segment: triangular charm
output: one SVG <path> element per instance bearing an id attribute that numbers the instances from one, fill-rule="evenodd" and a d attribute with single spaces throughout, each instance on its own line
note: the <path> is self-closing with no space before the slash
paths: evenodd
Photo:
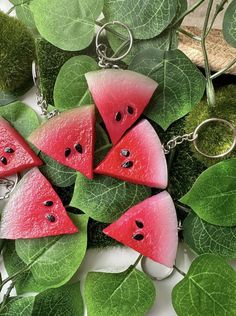
<path id="1" fill-rule="evenodd" d="M 41 165 L 42 163 L 41 161 L 29 146 L 20 134 L 4 119 L 0 116 L 0 178 L 20 172 L 24 170 L 32 167 Z"/>
<path id="2" fill-rule="evenodd" d="M 139 73 L 128 70 L 114 69 L 107 69 L 90 72 L 85 75 L 88 83 L 89 89 L 93 97 L 95 103 L 102 117 L 113 144 L 116 144 L 128 128 L 130 128 L 133 124 L 140 116 L 149 102 L 154 92 L 157 87 L 157 83 L 153 80 Z"/>
<path id="3" fill-rule="evenodd" d="M 52 118 L 37 129 L 29 136 L 29 141 L 44 153 L 62 164 L 70 167 L 82 173 L 89 178 L 93 178 L 93 159 L 95 135 L 95 109 L 93 105 L 88 105 L 86 106 L 82 106 L 62 113 Z"/>
<path id="4" fill-rule="evenodd" d="M 115 222 L 110 225 L 103 230 L 105 234 L 131 248 L 137 251 L 143 255 L 157 262 L 172 268 L 175 261 L 178 243 L 177 217 L 173 201 L 170 195 L 165 191 L 162 192 L 147 199 L 131 208 L 125 213 Z"/>
<path id="5" fill-rule="evenodd" d="M 143 120 L 130 130 L 125 135 L 111 150 L 100 164 L 96 167 L 95 172 L 100 174 L 104 174 L 116 178 L 138 184 L 146 185 L 151 187 L 162 188 L 166 188 L 168 179 L 167 166 L 163 149 L 159 138 L 152 126 L 147 120 Z"/>
<path id="6" fill-rule="evenodd" d="M 36 238 L 64 234 L 72 234 L 78 232 L 77 228 L 70 219 L 60 199 L 48 181 L 40 172 L 37 168 L 32 168 L 21 180 L 14 191 L 11 194 L 8 202 L 4 208 L 2 213 L 0 227 L 0 239 Z"/>

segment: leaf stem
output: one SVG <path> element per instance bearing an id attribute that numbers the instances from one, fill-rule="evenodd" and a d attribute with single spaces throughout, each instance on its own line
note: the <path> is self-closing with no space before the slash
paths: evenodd
<path id="1" fill-rule="evenodd" d="M 143 256 L 141 253 L 136 260 L 133 265 L 134 268 L 136 268 L 136 267 L 142 258 Z"/>
<path id="2" fill-rule="evenodd" d="M 183 212 L 190 213 L 191 211 L 192 210 L 181 203 L 177 201 L 174 202 L 174 203 L 177 209 L 178 208 L 180 210 L 185 211 Z"/>
<path id="3" fill-rule="evenodd" d="M 0 255 L 5 245 L 5 240 L 3 240 L 5 239 L 1 240 L 0 249 Z"/>
<path id="4" fill-rule="evenodd" d="M 206 36 L 207 36 L 212 28 L 217 16 L 218 16 L 219 13 L 224 9 L 224 5 L 229 1 L 227 0 L 222 0 L 221 3 L 220 2 L 217 6 L 216 4 L 216 9 L 213 17 L 207 32 L 206 31 Z"/>
<path id="5" fill-rule="evenodd" d="M 26 266 L 20 270 L 16 272 L 16 273 L 11 276 L 10 276 L 3 280 L 1 284 L 0 285 L 0 291 L 2 290 L 3 286 L 9 282 L 10 281 L 16 278 L 22 273 L 26 272 L 30 267 L 32 265 L 28 265 Z"/>
<path id="6" fill-rule="evenodd" d="M 105 29 L 110 32 L 112 33 L 121 39 L 125 41 L 126 41 L 129 39 L 118 32 L 114 30 L 108 26 L 106 26 Z M 104 25 L 102 22 L 98 21 L 94 22 L 97 23 L 95 24 L 101 27 L 105 26 Z"/>
<path id="7" fill-rule="evenodd" d="M 15 273 L 11 276 L 7 277 L 5 280 L 4 279 L 0 285 L 0 292 L 2 288 L 6 283 L 7 283 L 12 280 L 16 278 L 22 273 L 27 272 L 38 258 L 44 253 L 45 249 L 43 248 L 39 250 L 35 255 L 31 257 L 31 262 L 30 262 L 23 268 Z M 60 236 L 56 236 L 52 241 L 48 243 L 48 246 L 50 246 L 54 244 L 56 242 L 62 237 Z"/>
<path id="8" fill-rule="evenodd" d="M 13 12 L 16 7 L 26 4 L 29 4 L 29 0 L 26 1 L 18 4 L 13 5 L 7 12 L 6 14 L 9 15 Z"/>
<path id="9" fill-rule="evenodd" d="M 181 22 L 185 17 L 186 16 L 192 12 L 204 2 L 206 0 L 201 0 L 197 2 L 192 6 L 180 15 L 180 17 L 175 21 L 176 22 L 169 27 L 173 28 L 179 24 L 179 22 Z"/>
<path id="10" fill-rule="evenodd" d="M 187 36 L 192 39 L 193 39 L 197 41 L 201 41 L 201 37 L 194 34 L 185 30 L 186 29 L 180 28 L 179 27 L 178 32 L 183 34 Z"/>
<path id="11" fill-rule="evenodd" d="M 175 265 L 173 266 L 176 271 L 184 277 L 186 276 L 186 273 L 181 270 Z"/>
<path id="12" fill-rule="evenodd" d="M 14 10 L 16 6 L 17 5 L 12 6 L 6 13 L 8 15 L 10 15 Z"/>
<path id="13" fill-rule="evenodd" d="M 10 286 L 8 288 L 6 292 L 3 297 L 3 300 L 0 307 L 0 312 L 1 312 L 6 304 L 8 297 L 9 299 L 10 294 L 14 287 L 14 282 L 12 282 Z"/>
<path id="14" fill-rule="evenodd" d="M 172 33 L 176 32 L 172 29 L 170 29 L 169 36 L 169 41 L 167 50 L 170 51 L 172 46 L 173 40 L 173 36 L 174 34 Z"/>
<path id="15" fill-rule="evenodd" d="M 95 151 L 94 153 L 96 154 L 103 150 L 108 148 L 112 146 L 110 143 L 108 144 L 107 144 L 103 146 L 102 146 Z"/>
<path id="16" fill-rule="evenodd" d="M 214 107 L 215 105 L 215 91 L 212 82 L 208 56 L 206 46 L 207 29 L 210 15 L 213 3 L 214 0 L 209 0 L 204 23 L 203 27 L 201 45 L 203 53 L 205 67 L 205 71 L 207 83 L 206 88 L 207 96 L 207 100 L 209 105 Z"/>
<path id="17" fill-rule="evenodd" d="M 236 63 L 236 58 L 234 58 L 228 65 L 221 70 L 216 73 L 213 75 L 211 77 L 212 80 L 218 77 L 230 68 Z"/>
<path id="18" fill-rule="evenodd" d="M 117 56 L 120 52 L 122 52 L 125 47 L 129 44 L 129 40 L 126 40 L 126 41 L 122 43 L 114 53 L 112 56 L 112 58 Z"/>
<path id="19" fill-rule="evenodd" d="M 170 172 L 172 165 L 175 155 L 176 151 L 176 148 L 175 148 L 172 150 L 171 151 L 169 155 L 167 164 L 168 168 L 168 172 Z"/>

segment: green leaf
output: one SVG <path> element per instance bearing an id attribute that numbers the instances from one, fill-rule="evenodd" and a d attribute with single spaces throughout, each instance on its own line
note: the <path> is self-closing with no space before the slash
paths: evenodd
<path id="1" fill-rule="evenodd" d="M 10 300 L 9 301 L 4 307 L 0 313 L 1 316 L 32 316 L 33 307 L 35 298 L 33 297 L 25 297 L 19 298 L 17 297 Z"/>
<path id="2" fill-rule="evenodd" d="M 201 73 L 193 63 L 188 58 L 185 54 L 178 50 L 166 51 L 166 52 L 151 48 L 146 50 L 145 50 L 136 56 L 129 67 L 129 69 L 145 74 L 158 82 L 159 86 L 154 94 L 151 103 L 145 111 L 145 115 L 166 130 L 170 125 L 172 123 L 185 115 L 192 110 L 195 105 L 199 102 L 202 97 L 205 90 L 205 79 Z"/>
<path id="3" fill-rule="evenodd" d="M 194 260 L 185 278 L 174 287 L 172 294 L 172 302 L 175 310 L 178 316 L 208 316 L 212 315 L 217 316 L 231 316 L 235 315 L 236 307 L 236 273 L 233 269 L 223 258 L 209 254 L 200 256 Z"/>
<path id="4" fill-rule="evenodd" d="M 103 6 L 103 0 L 69 0 L 60 0 L 60 5 L 58 5 L 58 0 L 35 0 L 31 2 L 30 7 L 34 15 L 35 22 L 38 30 L 42 37 L 43 37 L 52 44 L 61 49 L 71 51 L 81 50 L 89 46 L 93 39 L 95 31 L 95 22 L 102 12 Z"/>
<path id="5" fill-rule="evenodd" d="M 80 284 L 78 281 L 77 283 L 64 285 L 64 286 L 54 289 L 50 289 L 45 291 L 41 293 L 36 296 L 33 311 L 32 316 L 41 316 L 45 315 L 50 316 L 84 316 L 84 311 L 83 300 L 80 291 Z"/>
<path id="6" fill-rule="evenodd" d="M 139 40 L 135 39 L 132 47 L 130 52 L 123 60 L 126 64 L 130 64 L 134 57 L 136 55 L 143 50 L 150 48 L 157 48 L 163 50 L 176 49 L 178 46 L 178 39 L 176 31 L 177 27 L 173 28 L 170 26 L 157 36 L 153 38 L 146 40 Z M 118 51 L 124 41 L 122 40 L 111 32 L 107 31 L 107 35 L 109 43 L 114 52 Z M 175 18 L 173 19 L 172 23 L 174 23 L 187 8 L 187 0 L 178 0 L 178 6 Z M 122 26 L 116 25 L 113 27 L 111 24 L 110 28 L 113 29 L 122 34 L 124 30 Z M 127 46 L 124 46 L 124 52 L 127 48 Z M 120 52 L 123 53 L 123 50 Z"/>
<path id="7" fill-rule="evenodd" d="M 231 259 L 236 258 L 236 226 L 232 227 L 226 227 L 218 226 L 210 224 L 203 220 L 193 213 L 190 213 L 184 221 L 183 226 L 184 239 L 191 249 L 198 254 L 212 253 L 227 258 Z"/>
<path id="8" fill-rule="evenodd" d="M 33 0 L 9 0 L 9 2 L 10 2 L 15 6 L 21 5 L 27 2 L 28 2 L 28 3 L 32 1 Z"/>
<path id="9" fill-rule="evenodd" d="M 225 39 L 231 46 L 236 47 L 236 1 L 234 0 L 232 0 L 225 12 L 224 18 L 223 21 L 223 34 Z"/>
<path id="10" fill-rule="evenodd" d="M 105 145 L 96 150 L 94 154 L 94 166 L 97 166 L 106 156 L 109 151 L 112 147 L 112 144 L 109 143 Z"/>
<path id="11" fill-rule="evenodd" d="M 13 101 L 17 100 L 18 96 L 13 93 L 8 92 L 0 91 L 0 106 L 6 105 L 13 102 Z"/>
<path id="12" fill-rule="evenodd" d="M 37 29 L 35 23 L 33 14 L 31 10 L 30 9 L 29 4 L 25 3 L 22 3 L 22 5 L 16 7 L 15 9 L 17 18 L 20 20 L 29 28 L 35 33 L 37 32 Z"/>
<path id="13" fill-rule="evenodd" d="M 104 129 L 98 124 L 96 124 L 96 134 L 95 147 L 95 151 L 99 150 L 102 147 L 108 144 L 109 144 L 109 139 Z"/>
<path id="14" fill-rule="evenodd" d="M 138 0 L 137 1 L 131 0 L 122 0 L 118 1 L 114 0 L 104 0 L 104 15 L 106 21 L 119 21 L 125 24 L 130 28 L 135 39 L 149 39 L 154 37 L 158 35 L 163 32 L 166 27 L 171 23 L 176 14 L 177 8 L 177 1 L 166 0 L 164 5 L 163 0 L 148 0 L 144 1 Z"/>
<path id="15" fill-rule="evenodd" d="M 112 145 L 109 141 L 109 139 L 104 129 L 98 124 L 96 124 L 96 139 L 95 143 L 94 162 L 94 166 L 97 166 L 105 157 L 108 152 L 112 146 Z"/>
<path id="16" fill-rule="evenodd" d="M 191 207 L 198 216 L 204 220 L 214 225 L 225 226 L 236 226 L 236 159 L 231 159 L 219 163 L 209 168 L 201 174 L 194 184 L 192 188 L 180 201 L 185 204 Z"/>
<path id="17" fill-rule="evenodd" d="M 15 247 L 15 241 L 10 240 L 6 242 L 6 247 L 4 248 L 3 257 L 5 267 L 9 276 L 11 276 L 16 273 L 19 273 L 17 278 L 15 282 L 15 287 L 18 294 L 27 293 L 27 292 L 40 291 L 42 286 L 38 286 L 35 282 L 34 278 L 30 270 L 26 271 L 27 272 L 22 272 L 22 270 L 27 268 L 26 264 L 20 259 L 16 252 Z"/>
<path id="18" fill-rule="evenodd" d="M 56 107 L 61 110 L 64 110 L 76 107 L 77 106 L 93 103 L 91 95 L 88 89 L 87 82 L 84 75 L 89 71 L 93 71 L 99 69 L 97 62 L 89 56 L 82 56 L 74 56 L 66 62 L 62 67 L 57 77 L 56 82 L 54 88 L 54 102 Z"/>
<path id="19" fill-rule="evenodd" d="M 70 205 L 70 206 L 75 207 L 80 209 L 92 218 L 98 221 L 109 223 L 117 219 L 128 209 L 132 206 L 143 200 L 151 195 L 151 189 L 144 186 L 133 184 L 115 179 L 114 178 L 100 175 L 95 175 L 94 179 L 90 180 L 81 174 L 78 173 L 75 185 L 74 192 Z"/>
<path id="20" fill-rule="evenodd" d="M 11 3 L 15 6 L 15 10 L 17 18 L 20 20 L 28 27 L 34 32 L 36 32 L 37 31 L 33 15 L 30 9 L 29 4 L 32 0 L 24 1 L 26 0 L 10 0 Z"/>
<path id="21" fill-rule="evenodd" d="M 39 120 L 35 111 L 30 108 L 30 107 L 19 101 L 13 103 L 3 106 L 5 107 L 0 107 L 0 116 L 1 116 L 10 122 L 15 129 L 25 138 L 27 138 L 31 133 L 34 130 L 39 126 Z"/>
<path id="22" fill-rule="evenodd" d="M 168 49 L 170 45 L 170 39 L 172 34 L 172 42 L 171 49 L 176 49 L 178 44 L 176 32 L 172 30 L 166 29 L 168 30 L 164 30 L 161 34 L 156 37 L 146 40 L 135 40 L 133 44 L 132 48 L 130 52 L 123 60 L 125 63 L 129 65 L 135 56 L 136 55 L 140 52 L 146 49 L 151 48 L 157 48 L 161 50 L 168 50 Z M 111 33 L 112 32 L 107 32 L 109 43 L 114 52 L 118 51 L 121 46 L 123 42 L 123 41 L 116 36 Z M 120 32 L 121 34 L 121 30 L 120 27 L 116 27 L 117 32 L 120 28 Z M 127 46 L 124 46 L 124 52 L 127 48 Z M 123 49 L 122 52 L 123 54 Z"/>
<path id="23" fill-rule="evenodd" d="M 18 258 L 7 249 L 4 255 L 4 262 L 9 275 L 18 272 L 23 268 L 27 269 L 23 278 L 21 272 L 18 277 L 16 287 L 18 293 L 36 292 L 40 292 L 50 288 L 56 288 L 66 283 L 75 274 L 83 259 L 86 251 L 87 243 L 87 227 L 88 217 L 85 215 L 71 215 L 71 217 L 79 229 L 79 233 L 71 235 L 65 235 L 34 239 L 20 239 L 15 242 L 16 251 Z M 19 281 L 23 281 L 23 284 Z"/>
<path id="24" fill-rule="evenodd" d="M 67 187 L 75 183 L 76 177 L 76 171 L 73 169 L 63 165 L 41 152 L 40 153 L 39 157 L 44 163 L 45 164 L 40 167 L 40 170 L 44 175 L 51 183 L 52 184 L 59 187 Z"/>
<path id="25" fill-rule="evenodd" d="M 186 0 L 177 0 L 177 3 L 178 5 L 176 14 L 174 18 L 171 22 L 171 23 L 168 28 L 168 29 L 172 27 L 186 10 L 188 9 L 188 1 Z M 183 19 L 180 21 L 179 22 L 175 27 L 175 28 L 179 29 L 178 28 L 181 24 Z"/>
<path id="26" fill-rule="evenodd" d="M 156 294 L 154 285 L 150 278 L 142 272 L 138 271 L 131 266 L 128 270 L 120 273 L 102 273 L 94 272 L 88 273 L 85 284 L 85 299 L 88 310 L 88 316 L 125 316 L 129 315 L 136 316 L 141 316 L 146 315 L 147 311 L 150 309 L 154 302 Z"/>

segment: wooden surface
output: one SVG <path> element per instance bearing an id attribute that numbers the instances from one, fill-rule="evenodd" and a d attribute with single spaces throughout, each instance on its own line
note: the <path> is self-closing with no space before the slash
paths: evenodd
<path id="1" fill-rule="evenodd" d="M 198 8 L 184 19 L 183 24 L 189 26 L 194 26 L 200 28 L 202 28 L 207 7 L 209 1 L 205 0 L 205 2 Z M 214 28 L 219 29 L 223 28 L 222 27 L 222 24 L 224 12 L 221 12 L 217 18 L 214 25 Z M 220 0 L 214 0 L 213 8 L 211 16 L 214 14 L 216 5 L 220 3 L 222 1 Z M 189 7 L 196 3 L 198 1 L 196 0 L 188 0 L 188 3 Z M 228 5 L 225 5 L 225 9 L 227 6 Z"/>

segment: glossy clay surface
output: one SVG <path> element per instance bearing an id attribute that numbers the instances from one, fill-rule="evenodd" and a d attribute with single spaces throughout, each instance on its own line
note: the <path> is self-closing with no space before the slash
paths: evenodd
<path id="1" fill-rule="evenodd" d="M 30 238 L 35 238 L 63 234 L 71 234 L 78 231 L 77 227 L 72 222 L 68 216 L 64 207 L 61 201 L 46 178 L 43 176 L 37 168 L 33 168 L 23 177 L 15 189 L 11 194 L 8 202 L 3 210 L 0 227 L 0 238 L 7 239 Z M 49 221 L 47 217 L 49 215 L 53 215 L 55 219 L 54 222 Z M 54 205 L 48 206 L 43 204 L 47 201 L 52 201 Z"/>
<path id="2" fill-rule="evenodd" d="M 96 173 L 103 174 L 134 183 L 146 185 L 151 187 L 162 188 L 162 189 L 166 188 L 168 180 L 166 160 L 159 137 L 151 125 L 147 120 L 143 120 L 134 127 L 122 138 L 118 144 L 114 146 L 102 162 L 98 166 L 95 170 Z M 129 161 L 133 163 L 132 167 L 126 168 L 122 167 L 123 164 L 129 162 Z M 122 150 L 128 150 L 130 154 L 127 158 L 122 155 Z"/>
<path id="3" fill-rule="evenodd" d="M 40 150 L 52 158 L 63 164 L 79 171 L 89 178 L 92 178 L 93 174 L 93 157 L 95 133 L 94 129 L 95 127 L 95 110 L 93 105 L 87 105 L 89 106 L 84 106 L 61 113 L 57 116 L 49 120 L 37 129 L 30 135 L 29 140 L 31 142 Z M 76 144 L 80 144 L 82 147 L 82 153 L 77 152 L 75 148 Z M 68 147 L 72 151 L 66 158 L 65 152 Z"/>
<path id="4" fill-rule="evenodd" d="M 89 88 L 95 103 L 103 119 L 113 144 L 117 143 L 123 134 L 140 116 L 149 102 L 154 92 L 157 87 L 157 83 L 153 80 L 141 74 L 129 70 L 113 69 L 107 69 L 87 73 L 85 76 L 87 80 Z M 120 112 L 119 116 L 120 120 L 116 122 L 116 114 Z M 130 114 L 128 110 L 128 106 L 132 108 L 133 113 Z"/>
<path id="5" fill-rule="evenodd" d="M 177 218 L 174 204 L 171 197 L 167 191 L 164 191 L 147 199 L 131 208 L 125 213 L 115 222 L 105 228 L 104 233 L 149 258 L 168 267 L 173 267 L 175 261 L 178 243 Z M 135 240 L 134 236 L 138 234 L 144 237 L 142 240 Z M 137 226 L 137 222 L 143 224 L 143 228 Z"/>
<path id="6" fill-rule="evenodd" d="M 4 157 L 7 161 L 7 164 L 3 164 L 0 160 L 0 177 L 2 177 L 20 172 L 28 168 L 41 165 L 42 163 L 40 159 L 36 155 L 18 132 L 4 119 L 0 116 L 0 157 Z M 9 153 L 5 153 L 5 148 L 10 148 L 15 152 Z"/>

